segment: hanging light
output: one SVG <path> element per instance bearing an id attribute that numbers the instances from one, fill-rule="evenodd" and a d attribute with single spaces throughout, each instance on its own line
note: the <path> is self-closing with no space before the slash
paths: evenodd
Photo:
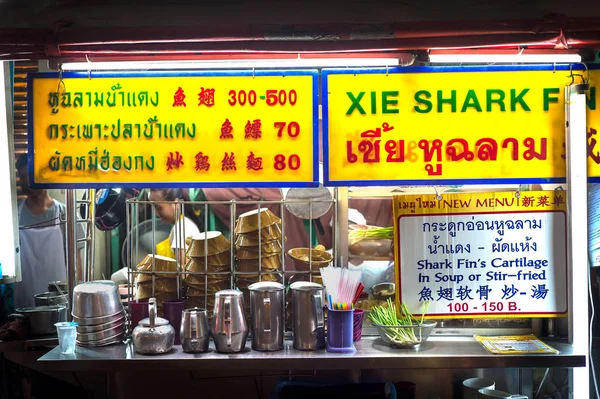
<path id="1" fill-rule="evenodd" d="M 576 63 L 581 62 L 581 56 L 576 52 L 568 50 L 561 51 L 545 50 L 528 50 L 524 49 L 518 50 L 499 50 L 432 50 L 429 55 L 429 59 L 430 63 L 455 64 L 462 64 L 471 63 L 484 64 L 497 63 L 501 64 L 522 63 Z"/>
<path id="2" fill-rule="evenodd" d="M 137 70 L 183 70 L 206 69 L 241 69 L 264 68 L 308 68 L 331 67 L 391 67 L 400 65 L 399 58 L 388 57 L 366 58 L 359 57 L 341 58 L 302 58 L 298 55 L 298 58 L 265 59 L 246 59 L 212 60 L 168 61 L 127 61 L 93 62 L 82 62 L 64 63 L 61 68 L 66 71 L 114 71 Z"/>

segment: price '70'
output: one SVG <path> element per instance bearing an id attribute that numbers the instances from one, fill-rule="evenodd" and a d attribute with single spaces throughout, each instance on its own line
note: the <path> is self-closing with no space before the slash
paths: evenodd
<path id="1" fill-rule="evenodd" d="M 286 122 L 276 122 L 274 123 L 274 127 L 278 129 L 277 137 L 281 138 L 284 134 L 284 130 L 287 130 L 287 134 L 291 137 L 293 138 L 297 137 L 300 133 L 300 127 L 298 123 L 294 121 L 288 123 Z"/>

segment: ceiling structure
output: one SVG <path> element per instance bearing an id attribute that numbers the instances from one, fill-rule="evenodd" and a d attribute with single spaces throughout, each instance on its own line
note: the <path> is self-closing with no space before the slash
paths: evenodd
<path id="1" fill-rule="evenodd" d="M 147 0 L 142 3 L 130 0 L 89 0 L 84 2 L 72 0 L 0 0 L 0 59 L 35 59 L 84 60 L 146 58 L 151 57 L 163 59 L 225 56 L 235 54 L 272 54 L 362 52 L 391 52 L 445 48 L 525 47 L 558 49 L 573 48 L 598 48 L 600 43 L 600 2 L 589 0 L 567 3 L 555 0 L 538 1 L 508 0 L 493 3 L 479 0 L 434 1 L 352 0 L 343 1 L 313 0 L 296 1 L 258 0 L 245 2 L 226 0 L 217 1 Z"/>

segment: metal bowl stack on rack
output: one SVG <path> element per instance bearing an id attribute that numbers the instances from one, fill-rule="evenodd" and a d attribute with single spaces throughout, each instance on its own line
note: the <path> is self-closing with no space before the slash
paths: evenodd
<path id="1" fill-rule="evenodd" d="M 248 287 L 253 284 L 260 281 L 269 281 L 282 282 L 281 266 L 282 262 L 282 225 L 281 220 L 267 208 L 260 208 L 243 214 L 237 219 L 235 227 L 236 261 L 236 287 L 243 291 L 247 314 L 250 315 L 249 308 L 250 301 Z"/>
<path id="2" fill-rule="evenodd" d="M 194 307 L 205 308 L 211 311 L 214 306 L 214 296 L 216 292 L 231 288 L 231 261 L 230 242 L 221 232 L 215 231 L 209 231 L 191 237 L 187 254 L 189 260 L 186 265 L 186 274 L 184 277 L 184 282 L 187 288 L 187 300 L 186 307 L 190 308 Z"/>
<path id="3" fill-rule="evenodd" d="M 124 339 L 126 330 L 126 313 L 122 304 L 116 283 L 108 280 L 99 280 L 79 284 L 75 287 L 73 295 L 73 307 L 72 311 L 73 321 L 77 322 L 77 344 L 81 346 L 98 347 L 120 342 Z"/>
<path id="4" fill-rule="evenodd" d="M 178 294 L 177 269 L 177 263 L 175 259 L 162 256 L 149 254 L 137 265 L 137 270 L 151 273 L 136 273 L 134 284 L 135 286 L 135 299 L 139 300 L 143 300 L 151 298 L 156 298 L 157 306 L 159 315 L 162 315 L 162 305 L 163 301 L 177 299 Z"/>

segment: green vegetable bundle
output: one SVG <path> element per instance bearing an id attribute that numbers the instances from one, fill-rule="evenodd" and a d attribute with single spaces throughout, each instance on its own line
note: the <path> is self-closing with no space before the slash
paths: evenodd
<path id="1" fill-rule="evenodd" d="M 368 317 L 375 325 L 391 327 L 402 326 L 412 326 L 419 325 L 423 323 L 425 311 L 424 311 L 420 321 L 412 315 L 405 304 L 401 302 L 399 317 L 394 302 L 388 298 L 386 305 L 380 306 L 375 306 L 371 309 Z M 421 342 L 421 328 L 418 328 L 419 332 L 419 338 L 415 334 L 415 328 L 387 328 L 384 333 L 393 343 L 405 346 L 417 344 Z"/>
<path id="2" fill-rule="evenodd" d="M 387 227 L 385 228 L 376 228 L 361 230 L 363 229 L 349 230 L 349 241 L 350 245 L 357 243 L 364 239 L 394 239 L 394 227 Z"/>

